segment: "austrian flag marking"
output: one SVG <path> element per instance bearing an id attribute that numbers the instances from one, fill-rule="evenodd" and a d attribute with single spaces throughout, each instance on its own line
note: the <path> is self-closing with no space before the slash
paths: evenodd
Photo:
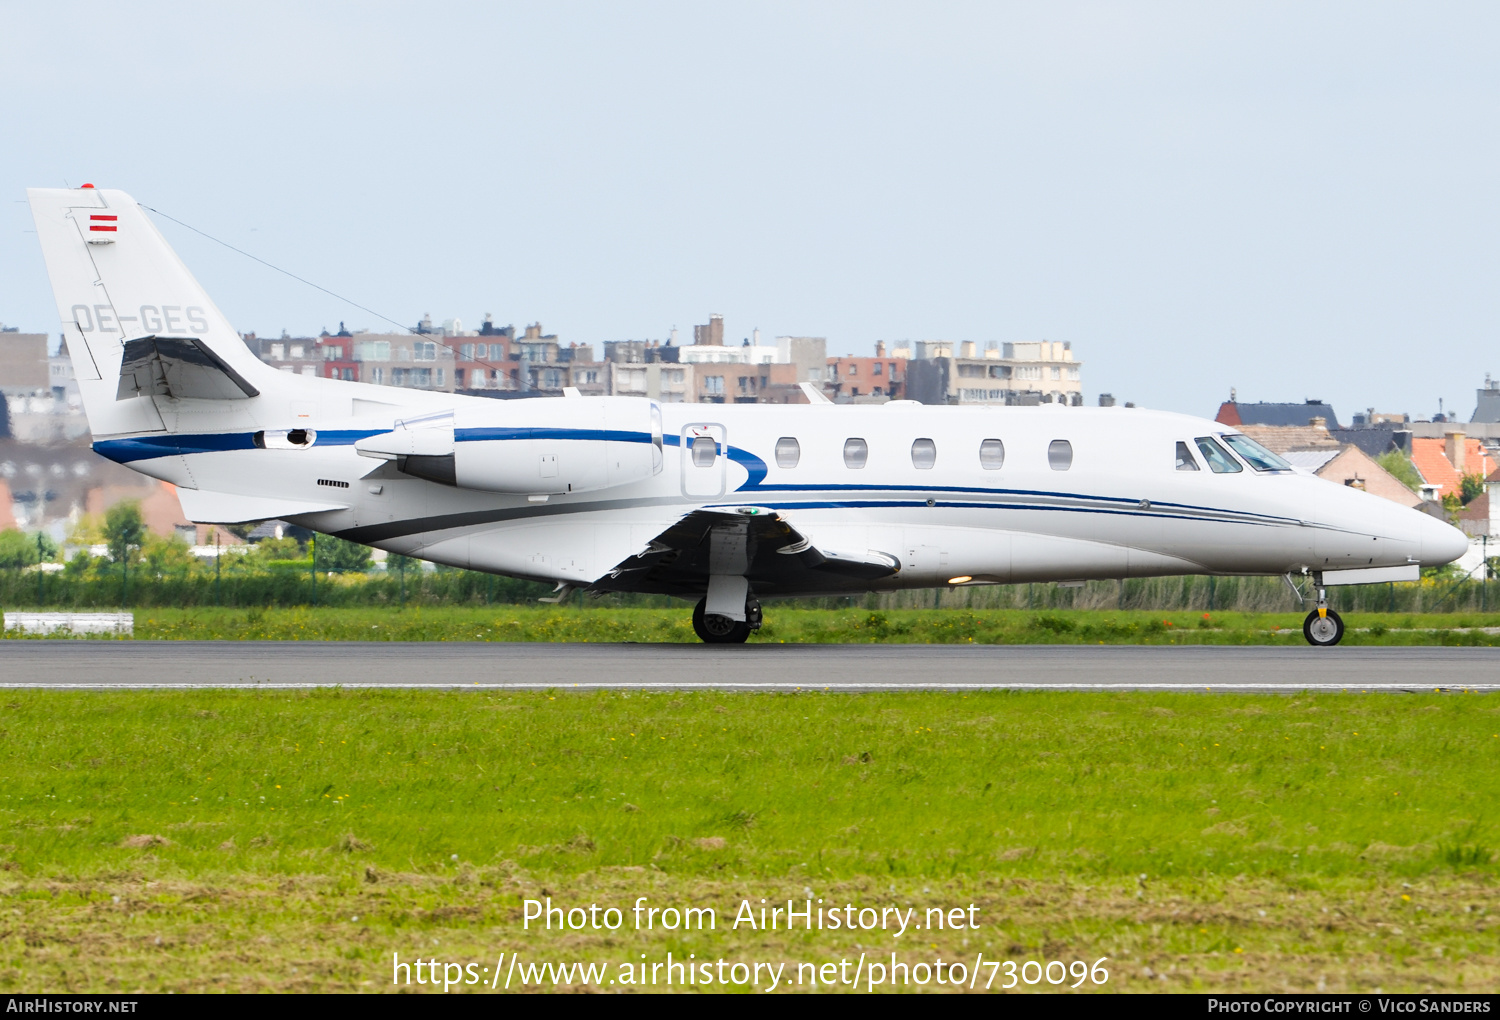
<path id="1" fill-rule="evenodd" d="M 90 224 L 89 228 L 91 232 L 116 232 L 118 215 L 91 214 L 89 218 Z"/>

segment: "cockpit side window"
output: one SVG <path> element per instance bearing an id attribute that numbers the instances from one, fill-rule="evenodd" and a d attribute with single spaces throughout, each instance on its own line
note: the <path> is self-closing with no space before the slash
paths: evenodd
<path id="1" fill-rule="evenodd" d="M 1176 444 L 1176 471 L 1199 471 L 1200 469 L 1187 443 L 1179 440 Z"/>
<path id="2" fill-rule="evenodd" d="M 1212 437 L 1200 437 L 1195 440 L 1196 445 L 1213 473 L 1237 473 L 1243 470 L 1242 466 L 1217 442 Z"/>
<path id="3" fill-rule="evenodd" d="M 1239 434 L 1223 434 L 1222 439 L 1254 469 L 1261 472 L 1292 471 L 1291 465 L 1278 456 L 1245 435 Z"/>

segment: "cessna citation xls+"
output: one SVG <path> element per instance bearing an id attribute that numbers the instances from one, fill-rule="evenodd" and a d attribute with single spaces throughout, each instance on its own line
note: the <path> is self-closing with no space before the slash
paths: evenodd
<path id="1" fill-rule="evenodd" d="M 1420 566 L 1448 563 L 1468 548 L 1463 534 L 1439 520 L 1374 496 L 1299 473 L 1254 442 L 1209 420 L 1133 408 L 927 407 L 900 400 L 881 406 L 677 404 L 627 397 L 493 399 L 295 375 L 272 369 L 252 354 L 135 201 L 121 191 L 31 189 L 30 201 L 97 453 L 175 486 L 185 514 L 194 521 L 226 523 L 283 518 L 323 533 L 444 564 L 554 583 L 566 591 L 663 593 L 695 601 L 694 628 L 706 642 L 741 642 L 760 624 L 762 599 L 943 586 L 1187 574 L 1310 576 L 1317 601 L 1304 629 L 1313 644 L 1335 644 L 1344 628 L 1324 599 L 1324 585 L 1414 579 Z"/>

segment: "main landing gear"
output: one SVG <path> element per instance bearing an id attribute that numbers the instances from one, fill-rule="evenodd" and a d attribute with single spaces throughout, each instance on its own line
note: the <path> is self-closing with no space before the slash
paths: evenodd
<path id="1" fill-rule="evenodd" d="M 744 621 L 737 621 L 727 616 L 705 613 L 706 597 L 696 604 L 692 617 L 694 631 L 703 643 L 745 643 L 752 632 L 760 628 L 762 617 L 760 603 L 752 597 L 746 603 Z"/>
<path id="2" fill-rule="evenodd" d="M 1336 645 L 1341 641 L 1345 631 L 1344 623 L 1339 615 L 1328 607 L 1325 588 L 1323 587 L 1321 574 L 1314 573 L 1314 578 L 1317 594 L 1315 608 L 1305 618 L 1303 628 L 1305 639 L 1313 646 L 1324 647 Z"/>

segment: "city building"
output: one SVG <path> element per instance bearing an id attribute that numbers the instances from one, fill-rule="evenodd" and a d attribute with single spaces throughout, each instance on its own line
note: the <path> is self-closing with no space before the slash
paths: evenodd
<path id="1" fill-rule="evenodd" d="M 607 370 L 608 390 L 612 395 L 646 397 L 666 403 L 696 402 L 697 390 L 696 365 L 661 361 L 647 363 L 608 361 L 600 364 Z"/>
<path id="2" fill-rule="evenodd" d="M 262 338 L 252 332 L 242 335 L 243 341 L 260 360 L 282 371 L 311 377 L 324 376 L 324 361 L 318 337 L 291 337 L 284 331 L 279 338 Z M 349 336 L 343 330 L 341 325 L 341 336 Z"/>
<path id="3" fill-rule="evenodd" d="M 838 403 L 870 403 L 903 398 L 903 386 L 907 359 L 888 354 L 884 342 L 877 342 L 874 357 L 828 357 L 824 385 L 825 394 Z"/>
<path id="4" fill-rule="evenodd" d="M 1476 423 L 1500 423 L 1500 382 L 1495 382 L 1487 372 L 1484 387 L 1476 391 L 1476 407 L 1470 421 Z"/>
<path id="5" fill-rule="evenodd" d="M 1476 439 L 1468 436 L 1460 429 L 1451 429 L 1442 438 L 1412 437 L 1410 459 L 1422 477 L 1422 494 L 1425 499 L 1440 501 L 1444 496 L 1461 494 L 1463 476 L 1476 475 L 1487 479 L 1497 468 L 1496 458 Z"/>
<path id="6" fill-rule="evenodd" d="M 981 352 L 975 342 L 918 341 L 915 354 L 906 364 L 906 397 L 928 404 L 978 404 L 1033 405 L 1049 403 L 1082 406 L 1081 362 L 1074 360 L 1070 342 L 1045 341 L 1004 343 L 989 342 Z"/>
<path id="7" fill-rule="evenodd" d="M 1306 425 L 1315 418 L 1322 419 L 1325 425 L 1333 429 L 1341 428 L 1333 407 L 1320 400 L 1308 399 L 1300 403 L 1237 402 L 1233 389 L 1229 400 L 1222 403 L 1214 420 L 1230 426 L 1255 425 L 1284 426 L 1295 426 Z"/>
<path id="8" fill-rule="evenodd" d="M 0 328 L 0 393 L 3 397 L 3 406 L 0 410 L 0 433 L 31 443 L 58 443 L 86 436 L 88 429 L 70 360 L 65 356 L 49 356 L 49 335 L 21 333 L 16 328 Z"/>

